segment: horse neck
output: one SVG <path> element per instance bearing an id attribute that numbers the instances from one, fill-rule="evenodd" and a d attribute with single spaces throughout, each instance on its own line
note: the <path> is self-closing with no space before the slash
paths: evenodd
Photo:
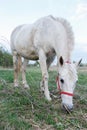
<path id="1" fill-rule="evenodd" d="M 69 61 L 70 63 L 71 61 L 71 55 L 70 51 L 63 51 L 59 53 L 58 50 L 56 53 L 58 61 L 59 61 L 60 56 L 62 56 L 65 62 Z"/>
<path id="2" fill-rule="evenodd" d="M 69 53 L 65 54 L 64 53 L 63 58 L 66 63 L 67 61 L 70 62 L 71 62 L 71 57 Z"/>

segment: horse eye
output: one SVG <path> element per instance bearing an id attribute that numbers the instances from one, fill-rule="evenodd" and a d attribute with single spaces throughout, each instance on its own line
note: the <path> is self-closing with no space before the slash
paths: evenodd
<path id="1" fill-rule="evenodd" d="M 60 79 L 61 83 L 64 83 L 64 80 L 62 79 Z"/>

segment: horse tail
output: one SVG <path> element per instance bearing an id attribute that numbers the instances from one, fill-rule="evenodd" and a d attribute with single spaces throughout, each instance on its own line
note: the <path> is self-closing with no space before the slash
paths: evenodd
<path id="1" fill-rule="evenodd" d="M 68 41 L 68 48 L 70 51 L 73 50 L 74 44 L 74 34 L 72 30 L 72 28 L 70 24 L 66 19 L 62 18 L 57 18 L 56 20 L 61 23 L 62 23 L 62 24 L 65 28 L 67 35 L 68 40 L 67 38 Z"/>
<path id="2" fill-rule="evenodd" d="M 18 74 L 20 72 L 22 64 L 22 59 L 20 55 L 18 55 Z"/>

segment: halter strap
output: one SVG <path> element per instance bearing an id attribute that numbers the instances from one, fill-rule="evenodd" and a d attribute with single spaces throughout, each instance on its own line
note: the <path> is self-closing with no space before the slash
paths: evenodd
<path id="1" fill-rule="evenodd" d="M 61 96 L 62 94 L 70 96 L 74 96 L 74 94 L 72 93 L 67 92 L 63 91 L 61 91 L 60 87 L 59 79 L 58 75 L 56 81 L 57 85 L 57 89 L 60 90 L 60 92 Z"/>
<path id="2" fill-rule="evenodd" d="M 60 94 L 64 94 L 70 96 L 74 96 L 74 94 L 66 92 L 61 91 Z"/>
<path id="3" fill-rule="evenodd" d="M 67 61 L 64 63 L 71 64 L 71 62 L 69 61 Z"/>

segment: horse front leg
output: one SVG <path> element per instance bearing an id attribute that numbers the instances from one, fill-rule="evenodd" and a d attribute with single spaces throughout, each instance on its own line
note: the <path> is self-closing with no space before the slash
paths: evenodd
<path id="1" fill-rule="evenodd" d="M 14 72 L 14 87 L 18 87 L 18 61 L 17 52 L 15 50 L 13 53 L 13 60 Z"/>
<path id="2" fill-rule="evenodd" d="M 27 84 L 26 77 L 26 69 L 28 62 L 28 60 L 24 58 L 24 60 L 22 66 L 22 81 L 24 88 L 29 88 L 29 85 Z"/>
<path id="3" fill-rule="evenodd" d="M 47 66 L 47 70 L 49 70 L 49 68 L 52 62 L 54 61 L 55 57 L 55 53 L 53 52 L 51 52 L 51 55 L 47 57 L 46 62 Z M 44 91 L 44 80 L 42 78 L 42 81 L 40 83 L 41 91 L 45 92 Z"/>
<path id="4" fill-rule="evenodd" d="M 50 94 L 48 88 L 48 74 L 46 62 L 46 57 L 44 52 L 41 48 L 41 50 L 39 50 L 39 55 L 40 65 L 42 73 L 42 80 L 43 78 L 42 83 L 44 87 L 44 92 L 46 99 L 50 101 L 51 99 Z"/>

